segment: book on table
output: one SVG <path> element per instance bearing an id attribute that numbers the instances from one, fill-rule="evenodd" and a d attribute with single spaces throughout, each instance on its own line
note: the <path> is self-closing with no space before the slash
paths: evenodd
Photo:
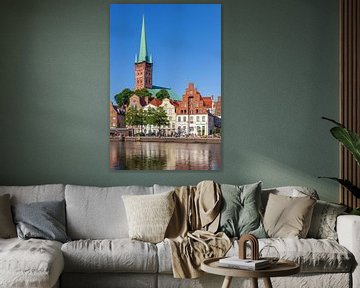
<path id="1" fill-rule="evenodd" d="M 254 260 L 250 259 L 241 259 L 237 256 L 232 256 L 234 257 L 223 258 L 219 260 L 219 266 L 231 268 L 243 269 L 252 270 L 256 270 L 263 269 L 267 268 L 271 266 L 271 262 L 269 260 L 265 259 Z"/>

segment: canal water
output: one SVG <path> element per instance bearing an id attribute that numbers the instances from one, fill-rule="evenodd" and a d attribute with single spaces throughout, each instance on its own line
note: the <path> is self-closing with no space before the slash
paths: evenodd
<path id="1" fill-rule="evenodd" d="M 112 169 L 117 170 L 221 170 L 221 144 L 199 143 L 148 142 L 126 141 L 110 140 L 110 165 Z"/>

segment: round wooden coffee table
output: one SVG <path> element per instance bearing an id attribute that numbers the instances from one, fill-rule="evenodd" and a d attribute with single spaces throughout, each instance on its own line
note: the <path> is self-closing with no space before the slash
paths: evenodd
<path id="1" fill-rule="evenodd" d="M 224 267 L 220 266 L 218 260 L 222 258 L 212 258 L 203 261 L 201 265 L 201 270 L 211 274 L 221 275 L 225 277 L 222 288 L 229 288 L 233 277 L 252 278 L 253 288 L 258 288 L 258 278 L 263 278 L 264 282 L 266 288 L 272 288 L 270 277 L 289 276 L 300 272 L 300 266 L 294 262 L 286 260 L 280 260 L 269 268 L 258 270 L 248 270 L 233 268 Z"/>

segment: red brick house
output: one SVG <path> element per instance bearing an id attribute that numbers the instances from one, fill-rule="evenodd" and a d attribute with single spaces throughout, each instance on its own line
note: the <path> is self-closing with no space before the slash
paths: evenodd
<path id="1" fill-rule="evenodd" d="M 176 124 L 176 131 L 182 135 L 203 136 L 211 135 L 213 133 L 214 123 L 214 116 L 211 112 L 212 106 L 212 97 L 202 97 L 195 87 L 193 83 L 189 83 L 189 85 L 186 89 L 181 101 L 178 102 L 178 106 L 176 109 L 176 115 L 177 119 Z"/>

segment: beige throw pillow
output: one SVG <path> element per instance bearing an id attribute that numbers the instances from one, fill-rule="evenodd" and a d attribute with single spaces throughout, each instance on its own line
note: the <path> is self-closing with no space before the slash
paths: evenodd
<path id="1" fill-rule="evenodd" d="M 298 237 L 301 238 L 306 238 L 310 225 L 312 214 L 316 200 L 310 197 L 295 197 L 281 196 L 273 194 L 269 194 L 269 199 L 267 204 L 263 221 L 264 227 L 269 237 L 288 238 Z"/>
<path id="2" fill-rule="evenodd" d="M 174 191 L 152 195 L 126 195 L 122 196 L 126 212 L 129 229 L 129 238 L 154 243 L 161 242 L 164 238 L 167 227 L 174 211 L 175 203 L 173 196 Z"/>
<path id="3" fill-rule="evenodd" d="M 11 210 L 10 198 L 9 194 L 5 194 L 5 195 L 0 196 L 0 238 L 12 238 L 17 236 L 16 231 L 15 225 L 13 221 Z"/>

